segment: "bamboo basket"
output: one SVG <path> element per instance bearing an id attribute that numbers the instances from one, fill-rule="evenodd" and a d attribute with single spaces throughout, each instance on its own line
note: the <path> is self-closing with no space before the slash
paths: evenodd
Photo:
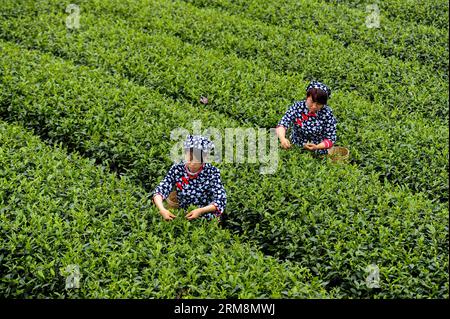
<path id="1" fill-rule="evenodd" d="M 344 147 L 334 146 L 328 151 L 328 153 L 327 157 L 333 162 L 344 162 L 344 163 L 348 162 L 349 158 L 349 152 L 348 148 Z"/>
<path id="2" fill-rule="evenodd" d="M 179 208 L 179 203 L 177 198 L 177 194 L 176 191 L 172 191 L 169 195 L 166 200 L 168 204 L 169 208 Z"/>

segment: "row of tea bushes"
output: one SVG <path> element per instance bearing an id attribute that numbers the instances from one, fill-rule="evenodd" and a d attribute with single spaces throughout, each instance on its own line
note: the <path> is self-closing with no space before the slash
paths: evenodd
<path id="1" fill-rule="evenodd" d="M 281 26 L 290 30 L 293 34 L 312 33 L 316 35 L 325 34 L 334 40 L 334 46 L 339 49 L 355 51 L 356 56 L 367 50 L 372 50 L 386 57 L 394 57 L 404 61 L 416 61 L 421 64 L 428 65 L 442 76 L 448 79 L 447 71 L 448 67 L 448 8 L 435 16 L 436 20 L 447 19 L 444 26 L 419 25 L 410 22 L 391 20 L 389 14 L 386 14 L 385 4 L 375 4 L 380 7 L 379 18 L 377 27 L 368 27 L 368 23 L 375 23 L 371 18 L 372 9 L 366 11 L 366 5 L 360 10 L 339 3 L 327 4 L 320 1 L 296 1 L 292 0 L 280 2 L 274 1 L 233 1 L 185 0 L 201 8 L 215 8 L 230 14 L 236 15 L 235 18 L 244 17 L 249 21 L 259 21 L 269 24 L 273 29 L 277 29 Z M 296 50 L 301 50 L 303 46 L 299 45 Z M 368 5 L 375 5 L 371 1 Z M 332 51 L 332 46 L 327 49 Z"/>
<path id="2" fill-rule="evenodd" d="M 218 51 L 209 51 L 185 44 L 175 37 L 140 33 L 128 28 L 126 24 L 111 26 L 111 20 L 93 17 L 89 29 L 78 34 L 66 34 L 64 27 L 56 27 L 45 36 L 44 26 L 41 34 L 31 35 L 23 29 L 26 25 L 20 19 L 16 21 L 18 29 L 12 36 L 22 39 L 30 48 L 37 41 L 39 47 L 77 62 L 103 68 L 159 91 L 180 101 L 198 102 L 198 97 L 206 92 L 211 95 L 211 103 L 208 107 L 229 115 L 245 124 L 251 123 L 265 127 L 274 127 L 291 101 L 290 97 L 303 97 L 305 93 L 299 93 L 298 83 L 308 83 L 297 76 L 284 77 L 247 61 L 228 56 L 219 56 Z M 355 162 L 368 169 L 382 173 L 382 177 L 399 184 L 406 185 L 416 192 L 424 191 L 433 196 L 439 193 L 442 200 L 446 200 L 448 185 L 446 177 L 448 148 L 442 147 L 448 138 L 448 127 L 430 119 L 421 119 L 423 112 L 408 114 L 409 110 L 398 109 L 392 100 L 382 104 L 372 104 L 352 93 L 337 91 L 333 96 L 333 106 L 340 122 L 340 142 L 351 147 Z M 41 15 L 43 26 L 52 19 Z M 417 176 L 415 180 L 405 180 L 404 175 Z M 435 107 L 435 112 L 445 112 L 445 107 Z M 423 165 L 429 165 L 430 169 L 423 173 Z M 393 148 L 399 140 L 403 146 Z M 381 153 L 386 156 L 373 156 Z M 257 96 L 254 91 L 261 92 Z M 286 92 L 283 97 L 280 92 Z"/>
<path id="3" fill-rule="evenodd" d="M 380 183 L 378 172 L 368 174 L 352 165 L 330 165 L 294 150 L 282 153 L 276 175 L 259 175 L 259 165 L 220 163 L 223 180 L 229 196 L 227 227 L 258 245 L 265 252 L 293 262 L 307 268 L 322 281 L 327 283 L 325 287 L 329 290 L 337 287 L 344 296 L 399 297 L 444 296 L 448 277 L 445 271 L 448 247 L 448 210 L 444 204 L 433 203 L 420 194 L 412 195 L 408 189 Z M 236 126 L 239 124 L 211 111 L 196 112 L 194 107 L 173 102 L 117 76 L 109 75 L 103 71 L 76 66 L 51 56 L 21 49 L 11 44 L 3 44 L 2 49 L 3 67 L 1 113 L 11 121 L 17 121 L 34 130 L 46 140 L 67 145 L 99 163 L 114 161 L 124 174 L 149 192 L 163 176 L 168 166 L 169 131 L 174 128 L 186 126 L 195 118 L 217 127 Z M 377 263 L 381 269 L 383 289 L 371 290 L 364 284 L 367 264 Z M 381 233 L 384 237 L 382 241 L 374 241 Z M 185 113 L 196 114 L 191 118 L 186 117 Z M 159 120 L 164 121 L 164 126 L 156 125 Z M 147 101 L 137 107 L 137 101 Z M 420 274 L 420 280 L 410 280 Z"/>
<path id="4" fill-rule="evenodd" d="M 415 0 L 414 2 L 401 0 L 384 0 L 386 1 L 375 2 L 379 7 L 380 11 L 390 19 L 395 21 L 400 24 L 406 23 L 411 23 L 432 26 L 440 29 L 444 29 L 448 28 L 449 22 L 449 5 L 448 1 L 442 0 Z M 323 0 L 335 5 L 344 3 L 346 5 L 350 7 L 365 11 L 367 6 L 375 3 L 370 0 L 347 0 L 343 1 L 331 0 Z"/>
<path id="5" fill-rule="evenodd" d="M 125 178 L 118 178 L 74 153 L 68 154 L 60 147 L 50 147 L 17 125 L 10 125 L 0 122 L 0 255 L 0 289 L 3 297 L 26 298 L 310 298 L 324 298 L 340 296 L 327 293 L 319 280 L 303 267 L 264 256 L 255 248 L 217 225 L 200 220 L 192 222 L 180 219 L 170 223 L 164 223 L 157 212 L 149 203 L 142 189 L 133 185 Z M 66 289 L 66 282 L 72 282 L 70 267 L 77 267 L 81 276 L 78 289 Z"/>

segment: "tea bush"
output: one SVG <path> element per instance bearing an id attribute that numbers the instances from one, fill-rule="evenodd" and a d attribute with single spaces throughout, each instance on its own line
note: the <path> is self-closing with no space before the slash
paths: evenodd
<path id="1" fill-rule="evenodd" d="M 443 71 L 448 53 L 448 35 L 438 26 L 424 26 L 412 20 L 401 27 L 398 21 L 381 20 L 396 30 L 398 37 L 384 29 L 365 33 L 360 25 L 352 32 L 352 23 L 338 20 L 323 25 L 325 17 L 365 16 L 361 9 L 319 2 L 306 33 L 287 23 L 292 8 L 307 7 L 309 2 L 285 2 L 281 6 L 275 2 L 217 3 L 194 1 L 195 6 L 180 2 L 123 2 L 81 1 L 81 28 L 69 31 L 65 25 L 67 2 L 4 1 L 0 13 L 0 118 L 30 130 L 53 147 L 47 146 L 17 126 L 0 125 L 2 246 L 1 257 L 1 293 L 10 297 L 32 297 L 273 298 L 283 297 L 302 298 L 448 298 L 448 75 Z M 349 146 L 352 157 L 349 166 L 316 159 L 296 148 L 282 154 L 275 175 L 260 175 L 259 165 L 218 163 L 229 199 L 224 229 L 202 221 L 163 223 L 147 197 L 169 168 L 170 132 L 177 128 L 190 129 L 194 119 L 221 130 L 227 127 L 274 127 L 292 100 L 304 98 L 304 88 L 310 78 L 319 78 L 332 86 L 333 96 L 330 103 L 338 119 L 338 145 Z M 78 264 L 84 277 L 80 290 L 65 290 L 62 270 L 70 264 Z M 367 265 L 380 267 L 380 288 L 366 287 Z M 201 94 L 209 97 L 207 106 L 197 102 Z M 386 40 L 384 44 L 370 38 L 370 32 Z M 404 47 L 411 39 L 414 51 Z"/>
<path id="2" fill-rule="evenodd" d="M 320 281 L 305 268 L 289 262 L 280 262 L 274 258 L 264 256 L 251 245 L 217 226 L 217 224 L 199 220 L 190 222 L 181 218 L 171 223 L 162 223 L 156 210 L 149 202 L 143 189 L 133 185 L 125 178 L 119 178 L 74 153 L 69 155 L 60 147 L 49 147 L 18 126 L 0 123 L 0 220 L 1 225 L 0 276 L 0 293 L 4 297 L 39 298 L 272 298 L 327 298 L 334 295 L 326 292 Z M 68 265 L 78 265 L 81 276 L 79 289 L 65 289 Z"/>
<path id="3" fill-rule="evenodd" d="M 421 1 L 428 3 L 421 5 L 413 5 L 407 1 L 385 1 L 381 2 L 365 1 L 343 5 L 341 1 L 325 1 L 333 4 L 328 4 L 323 1 L 296 1 L 292 0 L 280 2 L 274 1 L 233 1 L 185 0 L 201 8 L 214 8 L 227 13 L 248 18 L 250 22 L 255 19 L 268 24 L 274 29 L 283 26 L 295 34 L 304 33 L 325 34 L 333 39 L 337 48 L 343 47 L 353 50 L 358 56 L 365 50 L 373 50 L 386 57 L 395 57 L 405 61 L 418 61 L 422 64 L 430 65 L 443 76 L 448 78 L 447 72 L 448 66 L 448 43 L 445 42 L 448 37 L 448 3 L 444 1 L 435 1 L 440 3 L 431 5 L 431 1 Z M 375 5 L 379 8 L 379 26 L 375 28 L 367 27 L 366 23 L 371 12 L 370 6 L 367 10 L 366 5 Z M 398 21 L 398 16 L 419 7 L 421 12 L 418 16 L 411 15 L 412 20 Z M 416 24 L 423 16 L 433 17 L 429 24 Z"/>
<path id="4" fill-rule="evenodd" d="M 433 26 L 442 29 L 448 28 L 449 22 L 449 5 L 447 1 L 441 0 L 416 0 L 414 4 L 408 1 L 396 0 L 388 0 L 377 3 L 381 12 L 391 19 L 396 21 L 399 23 L 410 22 L 421 25 Z M 374 3 L 368 0 L 347 0 L 343 1 L 329 0 L 324 0 L 334 4 L 341 3 L 345 3 L 347 6 L 361 10 L 365 10 L 366 5 Z"/>
<path id="5" fill-rule="evenodd" d="M 387 183 L 379 183 L 379 173 L 366 174 L 355 165 L 327 165 L 295 150 L 283 153 L 276 176 L 261 176 L 257 166 L 220 164 L 225 185 L 229 195 L 227 228 L 256 243 L 264 252 L 308 268 L 316 276 L 327 283 L 326 288 L 330 290 L 337 287 L 347 297 L 363 296 L 382 297 L 442 296 L 446 290 L 445 253 L 448 248 L 448 210 L 444 204 L 433 203 L 421 194 L 412 195 L 407 188 L 400 188 Z M 170 144 L 168 133 L 172 128 L 187 125 L 195 118 L 218 127 L 239 125 L 212 111 L 198 112 L 198 108 L 186 104 L 180 105 L 142 87 L 99 70 L 76 66 L 53 57 L 21 49 L 14 45 L 4 44 L 2 51 L 11 67 L 2 69 L 3 79 L 2 114 L 8 114 L 10 121 L 18 121 L 52 143 L 62 143 L 110 168 L 113 160 L 120 174 L 144 186 L 149 192 L 163 176 L 170 162 L 167 157 Z M 390 270 L 382 280 L 387 283 L 382 291 L 370 291 L 364 284 L 364 267 L 373 262 Z M 398 266 L 398 259 L 414 261 L 419 269 Z M 419 272 L 423 274 L 424 287 L 408 278 Z M 433 249 L 421 243 L 412 252 L 406 242 L 434 243 Z M 24 83 L 25 73 L 31 79 L 53 79 L 44 83 L 30 80 Z M 431 227 L 436 230 L 431 237 L 427 237 L 425 230 Z M 385 235 L 383 242 L 374 241 L 381 232 Z M 394 284 L 401 279 L 405 283 L 399 287 Z M 156 125 L 157 119 L 163 119 L 164 125 Z M 136 106 L 140 99 L 148 104 Z M 431 259 L 436 263 L 432 265 L 433 272 L 429 270 Z M 408 213 L 407 218 L 403 220 L 404 211 Z M 13 61 L 29 61 L 20 64 Z M 58 101 L 65 93 L 65 99 Z"/>
<path id="6" fill-rule="evenodd" d="M 21 19 L 16 20 L 19 36 L 32 43 L 43 41 L 40 46 L 57 54 L 73 59 L 79 63 L 102 67 L 149 87 L 156 88 L 162 93 L 178 100 L 197 101 L 199 96 L 207 92 L 212 95 L 211 107 L 245 123 L 253 123 L 265 127 L 274 126 L 294 97 L 304 98 L 303 88 L 307 82 L 295 75 L 286 77 L 259 67 L 248 61 L 226 56 L 218 57 L 220 53 L 195 48 L 182 42 L 176 38 L 162 35 L 149 35 L 129 29 L 126 21 L 116 21 L 116 26 L 111 26 L 111 19 L 102 20 L 96 15 L 91 15 L 90 29 L 84 33 L 68 35 L 64 26 L 56 26 L 54 30 L 43 28 L 39 34 L 31 35 L 25 21 Z M 369 102 L 345 91 L 337 91 L 333 100 L 346 112 L 342 126 L 342 140 L 355 147 L 355 162 L 371 170 L 382 172 L 381 179 L 386 178 L 394 183 L 405 184 L 414 191 L 425 191 L 431 195 L 442 194 L 440 201 L 448 200 L 448 183 L 446 177 L 448 165 L 448 151 L 441 146 L 448 138 L 448 126 L 421 119 L 423 112 L 417 113 L 417 108 L 403 109 L 393 101 L 368 106 L 376 111 L 367 114 L 368 118 L 363 121 L 352 112 L 364 113 Z M 420 85 L 424 93 L 420 95 L 427 99 L 426 105 L 435 112 L 444 114 L 449 111 L 443 102 L 443 87 L 449 84 L 430 79 L 433 83 Z M 40 21 L 45 25 L 63 20 L 62 13 L 55 13 L 59 18 L 42 15 Z M 402 141 L 403 146 L 399 153 L 393 153 L 390 142 Z M 428 99 L 431 91 L 442 101 L 436 106 Z M 424 172 L 422 167 L 429 164 L 430 152 L 435 163 L 430 169 Z M 376 141 L 359 135 L 375 131 Z M 403 176 L 412 174 L 420 177 L 414 181 L 405 180 Z M 36 26 L 39 20 L 27 18 L 35 30 L 40 30 Z M 397 99 L 404 99 L 404 95 L 398 95 L 398 87 L 393 90 Z M 418 104 L 421 98 L 411 92 L 412 96 Z M 413 135 L 408 134 L 413 124 L 416 128 Z M 386 156 L 372 156 L 381 150 Z M 352 135 L 347 135 L 347 128 L 352 128 Z M 300 94 L 298 85 L 304 82 Z M 253 91 L 261 92 L 256 97 Z M 417 72 L 427 76 L 428 72 Z M 432 178 L 439 175 L 437 182 Z M 148 48 L 145 43 L 153 43 Z M 46 12 L 42 8 L 37 12 Z M 383 134 L 387 129 L 390 134 Z M 14 20 L 7 19 L 8 24 Z M 46 37 L 52 41 L 47 43 Z"/>

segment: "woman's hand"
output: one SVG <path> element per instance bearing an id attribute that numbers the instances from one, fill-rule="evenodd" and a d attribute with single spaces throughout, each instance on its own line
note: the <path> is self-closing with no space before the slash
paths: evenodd
<path id="1" fill-rule="evenodd" d="M 304 148 L 310 151 L 313 151 L 318 149 L 317 145 L 312 143 L 306 143 L 305 145 L 304 143 Z"/>
<path id="2" fill-rule="evenodd" d="M 284 149 L 289 149 L 291 146 L 290 141 L 286 138 L 282 138 L 284 139 L 280 139 L 281 147 Z"/>
<path id="3" fill-rule="evenodd" d="M 287 129 L 282 126 L 278 126 L 276 129 L 276 133 L 280 141 L 282 149 L 289 149 L 291 146 L 290 142 L 285 136 L 286 130 Z"/>
<path id="4" fill-rule="evenodd" d="M 173 219 L 177 217 L 164 207 L 162 202 L 163 200 L 163 198 L 161 194 L 157 194 L 153 197 L 153 201 L 158 208 L 161 215 L 163 216 L 164 220 L 168 221 Z"/>
<path id="5" fill-rule="evenodd" d="M 160 213 L 166 221 L 172 220 L 177 217 L 173 214 L 168 210 L 164 208 L 160 210 Z"/>
<path id="6" fill-rule="evenodd" d="M 199 217 L 203 214 L 203 210 L 200 208 L 196 208 L 198 209 L 195 209 L 190 212 L 186 215 L 186 218 L 189 220 L 191 220 L 195 219 Z"/>

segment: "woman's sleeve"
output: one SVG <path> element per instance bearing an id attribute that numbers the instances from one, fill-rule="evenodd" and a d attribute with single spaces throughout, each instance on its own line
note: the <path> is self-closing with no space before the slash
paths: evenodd
<path id="1" fill-rule="evenodd" d="M 323 141 L 325 144 L 327 149 L 332 147 L 336 141 L 337 137 L 336 132 L 337 121 L 333 114 L 330 112 L 325 119 L 323 129 Z"/>
<path id="2" fill-rule="evenodd" d="M 286 129 L 288 129 L 292 124 L 295 120 L 295 112 L 296 106 L 295 104 L 290 107 L 279 122 L 277 126 L 278 127 L 282 126 Z"/>
<path id="3" fill-rule="evenodd" d="M 153 193 L 152 198 L 156 195 L 159 194 L 163 197 L 163 199 L 167 198 L 172 190 L 174 185 L 176 181 L 176 174 L 177 166 L 175 163 L 169 170 L 165 177 L 155 189 Z"/>
<path id="4" fill-rule="evenodd" d="M 210 204 L 214 205 L 216 209 L 215 213 L 216 215 L 220 215 L 224 212 L 226 205 L 226 203 L 227 199 L 225 190 L 223 185 L 221 181 L 220 172 L 218 169 L 214 169 L 212 173 L 211 180 L 211 185 L 212 201 Z"/>

